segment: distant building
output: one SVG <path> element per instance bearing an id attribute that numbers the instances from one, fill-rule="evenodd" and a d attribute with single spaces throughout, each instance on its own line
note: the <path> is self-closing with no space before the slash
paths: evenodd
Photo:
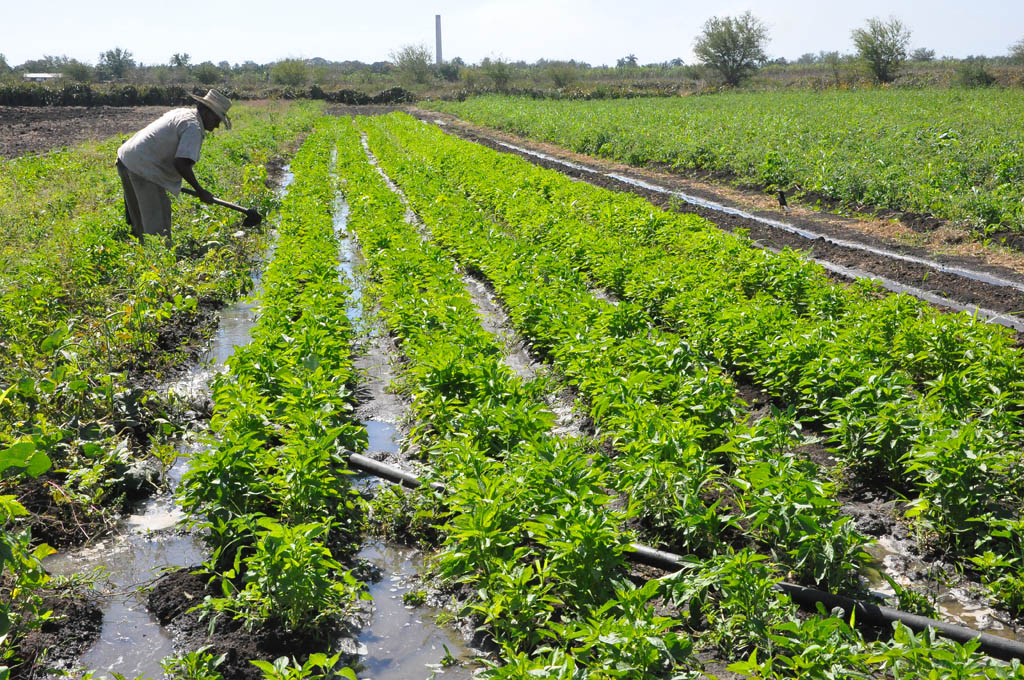
<path id="1" fill-rule="evenodd" d="M 32 82 L 43 82 L 62 78 L 64 74 L 58 73 L 25 73 L 23 77 L 26 80 Z"/>

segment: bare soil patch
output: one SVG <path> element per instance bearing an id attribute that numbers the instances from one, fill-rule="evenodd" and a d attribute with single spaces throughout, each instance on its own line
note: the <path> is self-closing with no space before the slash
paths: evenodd
<path id="1" fill-rule="evenodd" d="M 28 107 L 0 106 L 0 158 L 11 158 L 28 154 L 38 154 L 88 141 L 101 140 L 115 135 L 134 133 L 157 118 L 172 107 L 160 106 L 128 107 Z"/>

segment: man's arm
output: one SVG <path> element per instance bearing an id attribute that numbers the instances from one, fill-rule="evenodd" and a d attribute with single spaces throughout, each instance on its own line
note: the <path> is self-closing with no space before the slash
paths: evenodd
<path id="1" fill-rule="evenodd" d="M 194 161 L 188 158 L 176 157 L 173 162 L 175 169 L 182 177 L 187 182 L 195 189 L 198 196 L 203 203 L 212 204 L 214 198 L 212 194 L 201 186 L 194 174 L 193 169 Z"/>

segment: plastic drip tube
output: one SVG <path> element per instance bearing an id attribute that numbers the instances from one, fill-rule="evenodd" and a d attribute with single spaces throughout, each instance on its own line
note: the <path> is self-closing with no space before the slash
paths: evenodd
<path id="1" fill-rule="evenodd" d="M 1024 643 L 1000 637 L 955 624 L 951 624 L 872 603 L 833 594 L 823 591 L 781 581 L 774 587 L 789 596 L 795 604 L 811 611 L 817 611 L 816 606 L 819 601 L 828 610 L 839 608 L 844 610 L 846 616 L 855 611 L 857 621 L 883 625 L 898 621 L 918 633 L 929 628 L 947 638 L 963 644 L 975 638 L 979 643 L 978 649 L 987 655 L 1006 661 L 1017 659 L 1024 661 Z M 352 467 L 410 488 L 416 488 L 424 484 L 418 477 L 397 468 L 358 454 L 348 454 L 348 463 Z M 678 571 L 686 564 L 685 557 L 633 542 L 627 557 L 631 561 L 671 572 Z M 444 485 L 433 481 L 430 488 L 444 492 Z"/>

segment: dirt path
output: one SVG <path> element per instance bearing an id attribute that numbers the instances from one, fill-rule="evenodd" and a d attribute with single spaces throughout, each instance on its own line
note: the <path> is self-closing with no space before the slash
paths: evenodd
<path id="1" fill-rule="evenodd" d="M 778 249 L 790 248 L 803 250 L 814 258 L 879 276 L 969 305 L 1009 314 L 1024 312 L 1024 292 L 1009 286 L 993 285 L 917 263 L 839 245 L 822 239 L 810 240 L 798 234 L 781 231 L 756 220 L 682 202 L 669 194 L 565 165 L 565 161 L 647 183 L 748 212 L 758 218 L 783 221 L 797 229 L 811 231 L 839 241 L 848 241 L 914 258 L 924 258 L 947 266 L 967 269 L 1024 284 L 1024 253 L 1010 248 L 970 241 L 966 233 L 947 224 L 937 227 L 929 222 L 929 232 L 919 232 L 900 222 L 850 218 L 797 206 L 784 211 L 774 197 L 721 184 L 714 184 L 573 153 L 561 148 L 466 123 L 450 115 L 412 108 L 411 113 L 458 136 L 506 153 L 515 153 L 530 162 L 609 189 L 637 194 L 659 206 L 699 215 L 730 231 L 743 228 L 760 246 Z M 527 152 L 540 152 L 553 158 L 544 160 Z M 507 144 L 522 147 L 525 151 L 510 149 Z"/>

